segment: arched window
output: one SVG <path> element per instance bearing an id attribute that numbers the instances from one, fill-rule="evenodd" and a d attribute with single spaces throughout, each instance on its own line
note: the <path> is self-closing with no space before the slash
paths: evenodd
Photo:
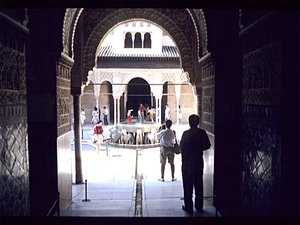
<path id="1" fill-rule="evenodd" d="M 143 44 L 143 48 L 151 48 L 151 37 L 150 33 L 147 32 L 146 34 L 145 32 Z"/>
<path id="2" fill-rule="evenodd" d="M 124 44 L 124 48 L 132 48 L 132 36 L 130 32 L 128 32 L 127 34 L 126 32 Z"/>
<path id="3" fill-rule="evenodd" d="M 136 33 L 135 35 L 134 44 L 134 48 L 142 48 L 142 44 L 141 35 L 140 33 Z"/>

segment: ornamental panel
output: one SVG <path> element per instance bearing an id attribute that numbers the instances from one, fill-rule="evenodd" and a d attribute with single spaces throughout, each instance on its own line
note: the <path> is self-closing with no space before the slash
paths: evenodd
<path id="1" fill-rule="evenodd" d="M 277 209 L 271 208 L 278 204 L 279 188 L 278 182 L 280 179 L 280 171 L 281 141 L 278 133 L 279 131 L 278 124 L 276 124 L 277 118 L 277 113 L 278 109 L 273 107 L 259 106 L 252 106 L 244 106 L 244 130 L 244 150 L 242 156 L 242 200 L 245 212 L 249 215 L 265 216 Z"/>
<path id="2" fill-rule="evenodd" d="M 16 28 L 13 29 L 10 25 L 4 24 L 5 19 L 0 18 L 0 27 L 3 28 L 0 40 L 0 128 L 0 216 L 30 216 L 29 185 L 29 169 L 28 146 L 27 115 L 26 97 L 27 93 L 26 88 L 26 70 L 24 48 L 23 50 L 24 43 L 18 39 L 25 35 Z"/>

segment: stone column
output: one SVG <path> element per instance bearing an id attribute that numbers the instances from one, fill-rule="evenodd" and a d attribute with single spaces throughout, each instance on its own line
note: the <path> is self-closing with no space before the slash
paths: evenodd
<path id="1" fill-rule="evenodd" d="M 120 123 L 120 98 L 117 98 L 117 123 Z"/>
<path id="2" fill-rule="evenodd" d="M 94 94 L 96 101 L 96 107 L 99 108 L 99 102 L 100 90 L 101 86 L 99 84 L 100 80 L 99 79 L 99 75 L 95 74 L 92 80 L 95 84 L 96 82 L 96 86 L 94 83 Z"/>
<path id="3" fill-rule="evenodd" d="M 117 122 L 117 118 L 116 109 L 117 111 L 116 104 L 116 99 L 114 96 L 114 125 L 115 127 Z"/>
<path id="4" fill-rule="evenodd" d="M 177 103 L 176 106 L 177 107 L 176 110 L 177 114 L 176 112 L 177 124 L 179 124 L 179 103 L 181 91 L 181 85 L 177 83 L 179 83 L 179 80 L 176 80 L 177 85 L 175 86 L 176 100 L 177 100 L 176 103 Z"/>
<path id="5" fill-rule="evenodd" d="M 158 109 L 158 98 L 156 98 L 156 112 L 154 113 L 157 113 Z M 157 114 L 155 115 L 156 119 L 155 122 L 158 123 L 159 119 L 159 115 Z"/>
<path id="6" fill-rule="evenodd" d="M 81 96 L 79 95 L 73 95 L 73 99 L 74 115 L 74 130 L 75 150 L 75 158 L 76 178 L 76 184 L 80 184 L 83 183 L 82 169 L 81 158 L 81 123 L 80 119 L 81 103 Z"/>
<path id="7" fill-rule="evenodd" d="M 151 100 L 151 104 L 150 102 L 151 106 L 150 104 L 151 108 L 153 105 L 153 95 L 150 90 Z"/>
<path id="8" fill-rule="evenodd" d="M 162 111 L 161 106 L 161 100 L 163 99 L 159 98 L 158 100 L 159 108 L 159 119 L 158 123 L 161 124 L 161 109 Z"/>
<path id="9" fill-rule="evenodd" d="M 124 106 L 125 118 L 127 118 L 126 104 L 127 100 L 127 94 L 125 91 L 124 96 Z"/>
<path id="10" fill-rule="evenodd" d="M 177 103 L 177 110 L 176 108 L 177 116 L 177 126 L 179 123 L 179 103 L 180 97 L 176 97 Z"/>

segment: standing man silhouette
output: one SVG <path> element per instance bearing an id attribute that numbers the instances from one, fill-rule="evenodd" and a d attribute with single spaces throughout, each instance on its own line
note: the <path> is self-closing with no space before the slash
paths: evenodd
<path id="1" fill-rule="evenodd" d="M 183 179 L 184 199 L 184 204 L 181 209 L 185 210 L 188 214 L 193 214 L 193 202 L 192 198 L 193 190 L 193 186 L 195 189 L 195 207 L 198 212 L 203 212 L 203 170 L 204 166 L 203 155 L 203 151 L 209 149 L 211 145 L 207 135 L 206 131 L 197 127 L 199 123 L 200 119 L 198 115 L 191 115 L 189 118 L 190 129 L 184 132 L 181 139 L 180 145 L 182 157 L 182 175 Z"/>

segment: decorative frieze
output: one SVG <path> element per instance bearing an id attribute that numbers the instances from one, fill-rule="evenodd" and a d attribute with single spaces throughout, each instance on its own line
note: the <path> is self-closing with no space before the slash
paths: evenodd
<path id="1" fill-rule="evenodd" d="M 63 52 L 68 55 L 69 55 L 70 51 L 70 40 L 71 40 L 70 36 L 71 36 L 73 32 L 72 31 L 72 24 L 73 24 L 75 20 L 75 16 L 78 10 L 77 8 L 67 8 L 66 11 L 64 19 L 63 34 Z"/>
<path id="2" fill-rule="evenodd" d="M 2 45 L 0 45 L 0 72 L 1 70 L 0 77 L 0 89 L 11 90 L 25 90 L 26 86 L 25 79 L 26 81 L 25 66 L 25 58 L 24 54 L 17 51 L 9 48 Z"/>
<path id="3" fill-rule="evenodd" d="M 243 103 L 268 104 L 278 104 L 280 101 L 280 85 L 281 75 L 281 42 L 277 42 L 268 45 L 263 48 L 257 50 L 253 52 L 248 53 L 244 55 L 243 66 Z"/>

